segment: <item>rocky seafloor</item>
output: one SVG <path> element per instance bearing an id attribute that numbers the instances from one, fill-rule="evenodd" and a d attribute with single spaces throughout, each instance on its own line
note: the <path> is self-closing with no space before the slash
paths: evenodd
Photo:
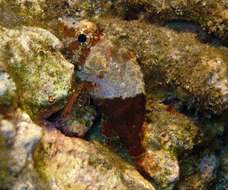
<path id="1" fill-rule="evenodd" d="M 223 0 L 73 0 L 0 0 L 0 190 L 108 190 L 228 190 L 228 21 L 228 1 Z M 106 41 L 92 48 L 85 62 L 89 77 L 97 81 L 102 87 L 96 86 L 97 90 L 105 88 L 109 98 L 93 96 L 93 88 L 87 84 L 81 85 L 79 78 L 82 74 L 77 72 L 74 60 L 79 58 L 67 53 L 63 36 L 68 34 L 59 23 L 59 19 L 66 17 L 92 21 L 99 29 Z M 77 87 L 88 91 L 77 101 L 71 102 L 74 98 Z M 65 111 L 66 105 L 71 107 L 68 117 L 63 119 L 61 113 Z M 75 52 L 87 52 L 87 48 L 83 50 L 72 46 Z M 108 70 L 110 62 L 119 69 L 113 68 L 113 72 Z M 115 93 L 123 96 L 110 98 Z M 94 78 L 94 73 L 100 76 Z"/>

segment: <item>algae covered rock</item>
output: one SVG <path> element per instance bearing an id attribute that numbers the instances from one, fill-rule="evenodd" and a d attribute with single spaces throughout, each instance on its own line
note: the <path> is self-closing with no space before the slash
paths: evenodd
<path id="1" fill-rule="evenodd" d="M 26 25 L 34 26 L 35 25 L 39 26 L 42 25 L 43 21 L 47 23 L 48 19 L 50 19 L 51 15 L 54 16 L 52 11 L 48 12 L 46 6 L 51 5 L 45 0 L 6 0 L 1 0 L 0 3 L 0 24 L 3 26 L 8 27 L 12 27 Z M 58 2 L 53 1 L 52 6 L 49 6 L 50 9 L 58 5 L 56 4 L 61 4 L 58 0 Z"/>
<path id="2" fill-rule="evenodd" d="M 137 158 L 136 159 L 136 160 L 132 159 L 132 160 L 137 168 L 142 171 L 146 173 L 150 178 L 153 183 L 157 184 L 157 185 L 160 189 L 171 190 L 173 189 L 176 182 L 178 181 L 179 177 L 179 171 L 180 169 L 176 155 L 169 151 L 162 149 L 157 148 L 151 149 L 148 148 L 144 154 Z"/>
<path id="3" fill-rule="evenodd" d="M 93 17 L 98 16 L 102 13 L 109 11 L 112 4 L 110 0 L 100 1 L 95 1 L 91 2 L 90 0 L 81 0 L 77 1 L 71 0 L 57 0 L 59 1 L 51 0 L 0 0 L 0 25 L 9 28 L 13 28 L 16 26 L 22 26 L 24 25 L 29 26 L 33 26 L 45 28 L 53 32 L 58 33 L 57 28 L 57 18 L 62 17 L 67 15 L 71 15 L 85 17 Z"/>
<path id="4" fill-rule="evenodd" d="M 227 1 L 223 0 L 222 1 L 218 0 L 169 0 L 162 1 L 160 0 L 151 1 L 147 0 L 121 0 L 117 2 L 116 7 L 120 15 L 128 16 L 132 17 L 134 10 L 137 14 L 133 16 L 137 18 L 140 16 L 140 13 L 143 13 L 143 15 L 156 22 L 168 22 L 172 20 L 181 20 L 192 21 L 200 24 L 201 26 L 217 36 L 227 44 L 227 39 L 228 24 L 227 20 L 228 16 L 228 11 L 227 9 L 228 5 Z M 117 7 L 128 7 L 125 9 L 118 9 Z"/>
<path id="5" fill-rule="evenodd" d="M 207 190 L 215 179 L 216 177 L 216 171 L 218 167 L 218 163 L 217 159 L 213 153 L 208 154 L 204 152 L 202 155 L 202 153 L 194 156 L 194 155 L 186 157 L 182 160 L 181 167 L 183 168 L 182 173 L 181 180 L 177 183 L 176 188 L 178 190 Z"/>
<path id="6" fill-rule="evenodd" d="M 199 145 L 203 139 L 203 132 L 200 126 L 196 124 L 187 117 L 176 110 L 172 107 L 154 102 L 150 99 L 148 99 L 146 108 L 147 112 L 146 117 L 146 121 L 143 127 L 145 132 L 144 141 L 147 148 L 153 148 L 153 145 L 179 154 L 184 151 L 193 149 L 194 145 Z"/>
<path id="7" fill-rule="evenodd" d="M 215 183 L 211 186 L 210 190 L 221 190 L 228 189 L 228 149 L 227 142 L 226 140 L 226 145 L 222 147 L 220 155 L 219 154 L 220 167 L 218 171 L 217 176 Z M 226 138 L 227 140 L 227 135 Z"/>
<path id="8" fill-rule="evenodd" d="M 179 160 L 178 155 L 188 150 L 192 150 L 194 146 L 200 144 L 203 138 L 203 133 L 201 129 L 198 125 L 194 124 L 191 120 L 173 108 L 155 101 L 148 95 L 147 99 L 145 121 L 143 125 L 144 136 L 143 139 L 143 143 L 146 150 L 146 154 L 141 157 L 135 164 L 141 168 L 146 168 L 146 170 L 156 184 L 165 189 L 173 189 L 174 185 L 179 179 L 180 171 Z"/>
<path id="9" fill-rule="evenodd" d="M 74 70 L 72 65 L 67 61 L 65 59 L 59 51 L 62 44 L 55 36 L 46 30 L 34 27 L 22 27 L 19 29 L 10 29 L 2 28 L 0 35 L 0 61 L 6 64 L 6 70 L 12 78 L 16 84 L 18 101 L 30 116 L 34 119 L 39 119 L 41 112 L 44 112 L 48 108 L 53 106 L 52 110 L 59 109 L 63 106 L 62 104 L 69 94 Z"/>
<path id="10" fill-rule="evenodd" d="M 112 38 L 120 42 L 120 46 L 125 46 L 133 52 L 140 64 L 143 72 L 147 91 L 153 93 L 153 91 L 160 90 L 161 87 L 165 88 L 169 87 L 169 91 L 171 91 L 181 99 L 194 105 L 198 109 L 208 110 L 214 113 L 219 113 L 228 108 L 228 97 L 227 62 L 227 56 L 228 50 L 224 47 L 216 47 L 201 43 L 193 33 L 178 33 L 170 29 L 164 27 L 160 27 L 137 20 L 131 21 L 125 21 L 118 19 L 99 19 L 100 25 L 104 28 L 104 32 Z"/>
<path id="11" fill-rule="evenodd" d="M 228 187 L 228 147 L 227 145 L 225 146 L 224 147 L 222 151 L 222 154 L 220 156 L 220 162 L 221 166 L 220 177 L 224 179 L 224 182 L 223 183 L 225 188 L 225 185 L 227 189 Z"/>
<path id="12" fill-rule="evenodd" d="M 0 105 L 3 107 L 9 107 L 14 105 L 16 101 L 15 102 L 16 92 L 16 86 L 14 82 L 10 77 L 9 74 L 4 71 L 1 67 L 1 64 L 0 67 Z"/>
<path id="13" fill-rule="evenodd" d="M 57 189 L 120 189 L 143 190 L 156 189 L 147 181 L 131 166 L 122 160 L 116 155 L 95 141 L 89 142 L 82 139 L 66 137 L 58 131 L 53 129 L 54 130 L 46 130 L 39 144 L 36 148 L 33 157 L 35 161 L 35 165 L 37 170 L 45 182 L 49 185 L 50 189 L 56 188 Z"/>
<path id="14" fill-rule="evenodd" d="M 0 189 L 14 189 L 21 190 L 26 188 L 30 190 L 41 189 L 45 189 L 40 181 L 38 176 L 33 166 L 32 153 L 34 145 L 39 141 L 42 135 L 42 128 L 32 122 L 28 115 L 24 112 L 19 109 L 18 108 L 12 118 L 6 118 L 2 115 L 0 115 L 0 161 Z"/>
<path id="15" fill-rule="evenodd" d="M 43 1 L 33 0 L 28 1 L 26 0 L 10 0 L 6 1 L 2 0 L 0 3 L 0 23 L 5 26 L 10 26 L 26 24 L 44 26 L 54 28 L 56 27 L 55 20 L 56 17 L 61 17 L 68 14 L 75 15 L 82 17 L 93 18 L 110 16 L 114 17 L 118 16 L 127 20 L 131 20 L 139 18 L 145 18 L 151 21 L 162 24 L 173 20 L 187 21 L 191 21 L 199 24 L 210 33 L 214 34 L 222 40 L 226 44 L 228 43 L 227 34 L 228 29 L 227 26 L 228 25 L 227 21 L 228 13 L 227 9 L 228 5 L 226 1 L 214 0 L 207 1 L 193 0 L 174 0 L 170 1 L 166 0 L 165 1 L 157 0 L 153 1 L 145 0 L 116 0 L 118 1 L 105 0 L 101 1 L 97 0 L 92 1 L 88 0 L 61 0 L 57 1 L 51 0 L 41 0 Z"/>

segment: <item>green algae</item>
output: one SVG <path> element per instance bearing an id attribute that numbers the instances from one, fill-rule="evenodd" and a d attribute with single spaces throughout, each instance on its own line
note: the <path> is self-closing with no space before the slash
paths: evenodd
<path id="1" fill-rule="evenodd" d="M 24 27 L 17 30 L 7 30 L 3 33 L 1 33 L 1 46 L 2 48 L 0 52 L 2 62 L 6 64 L 6 69 L 16 84 L 17 90 L 17 95 L 19 103 L 30 115 L 34 120 L 40 119 L 40 114 L 52 106 L 53 102 L 49 102 L 50 95 L 54 100 L 54 109 L 60 109 L 70 92 L 71 84 L 73 81 L 73 65 L 66 61 L 60 52 L 54 47 L 61 45 L 61 44 L 56 37 L 47 31 L 39 28 Z"/>

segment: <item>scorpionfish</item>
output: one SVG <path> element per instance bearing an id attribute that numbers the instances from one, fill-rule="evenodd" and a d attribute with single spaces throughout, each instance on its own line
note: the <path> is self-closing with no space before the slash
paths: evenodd
<path id="1" fill-rule="evenodd" d="M 148 160 L 144 161 L 140 155 L 145 155 L 145 149 L 142 144 L 143 133 L 142 129 L 142 125 L 144 121 L 145 107 L 145 93 L 143 75 L 139 66 L 130 52 L 125 47 L 120 47 L 119 43 L 109 39 L 96 24 L 87 20 L 82 20 L 69 17 L 64 17 L 59 19 L 59 23 L 62 25 L 64 32 L 64 36 L 62 40 L 64 44 L 65 52 L 64 52 L 68 59 L 75 65 L 76 71 L 76 77 L 80 80 L 81 86 L 87 86 L 91 97 L 93 98 L 101 111 L 105 115 L 105 119 L 103 123 L 103 134 L 107 136 L 118 135 L 123 143 L 126 145 L 128 152 L 136 166 L 137 167 L 147 173 L 150 173 L 143 162 L 148 163 Z M 75 101 L 76 95 L 68 103 L 65 107 L 65 110 L 69 110 L 72 105 L 72 101 Z"/>

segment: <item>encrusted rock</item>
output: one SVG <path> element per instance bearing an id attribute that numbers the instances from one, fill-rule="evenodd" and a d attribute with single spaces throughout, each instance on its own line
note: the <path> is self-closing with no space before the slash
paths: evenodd
<path id="1" fill-rule="evenodd" d="M 40 189 L 44 189 L 41 182 L 38 182 L 39 178 L 33 166 L 32 153 L 34 146 L 40 139 L 42 135 L 42 129 L 38 126 L 33 123 L 27 114 L 19 109 L 17 109 L 15 115 L 10 119 L 0 115 L 0 161 L 0 189 L 14 189 L 21 190 L 25 188 L 31 190 Z"/>
<path id="2" fill-rule="evenodd" d="M 220 174 L 219 174 L 221 178 L 223 178 L 224 181 L 223 182 L 224 187 L 228 188 L 228 147 L 227 145 L 223 148 L 222 153 L 220 157 L 221 169 Z"/>
<path id="3" fill-rule="evenodd" d="M 0 65 L 0 105 L 3 107 L 9 107 L 14 105 L 16 101 L 15 102 L 16 92 L 16 86 L 14 82 L 10 77 L 8 73 L 5 72 L 1 67 L 1 62 Z"/>
<path id="4" fill-rule="evenodd" d="M 226 134 L 224 139 L 225 145 L 221 148 L 221 152 L 219 156 L 220 166 L 220 167 L 217 173 L 217 177 L 215 182 L 210 189 L 211 190 L 224 190 L 228 189 L 228 151 L 227 140 L 228 136 Z"/>
<path id="5" fill-rule="evenodd" d="M 172 190 L 174 186 L 174 184 L 178 181 L 179 177 L 179 171 L 180 169 L 176 155 L 167 150 L 156 148 L 150 149 L 148 148 L 146 152 L 138 157 L 134 159 L 133 157 L 132 160 L 136 167 L 143 172 L 144 172 L 151 177 L 153 182 L 159 186 L 160 188 L 168 190 Z"/>
<path id="6" fill-rule="evenodd" d="M 198 154 L 198 158 L 196 158 L 197 156 L 195 158 L 191 156 L 183 160 L 183 165 L 180 165 L 183 167 L 183 171 L 181 179 L 176 186 L 176 190 L 207 190 L 215 179 L 216 175 L 216 171 L 218 166 L 218 162 L 217 159 L 214 154 L 208 154 L 202 155 L 204 156 Z"/>
<path id="7" fill-rule="evenodd" d="M 174 91 L 172 92 L 185 101 L 193 103 L 197 109 L 209 110 L 214 113 L 221 113 L 224 109 L 228 108 L 228 95 L 227 56 L 228 50 L 224 47 L 217 47 L 204 44 L 199 41 L 194 33 L 178 33 L 170 29 L 163 27 L 159 27 L 155 25 L 139 22 L 138 20 L 134 21 L 125 21 L 117 19 L 110 19 L 104 20 L 100 19 L 99 21 L 105 32 L 109 37 L 119 42 L 121 47 L 124 46 L 131 50 L 136 56 L 138 61 L 140 62 L 148 92 L 153 92 L 161 89 L 161 87 L 169 87 L 169 91 Z"/>
<path id="8" fill-rule="evenodd" d="M 176 110 L 171 106 L 155 102 L 154 103 L 152 99 L 148 98 L 147 100 L 146 109 L 147 114 L 146 115 L 146 120 L 143 127 L 144 133 L 145 134 L 144 139 L 145 146 L 149 149 L 156 147 L 156 146 L 170 151 L 179 154 L 187 150 L 191 150 L 195 145 L 199 145 L 202 142 L 204 134 L 200 126 L 196 124 L 187 117 Z"/>
<path id="9" fill-rule="evenodd" d="M 80 139 L 67 137 L 54 129 L 52 130 L 46 130 L 39 145 L 37 147 L 33 156 L 37 170 L 49 186 L 50 188 L 63 189 L 94 189 L 92 190 L 101 189 L 118 189 L 123 190 L 125 189 L 138 190 L 156 189 L 147 181 L 131 166 L 122 160 L 117 156 L 101 145 L 97 141 L 90 142 Z"/>
<path id="10" fill-rule="evenodd" d="M 52 34 L 48 31 L 37 27 L 22 27 L 19 29 L 11 29 L 1 28 L 0 39 L 0 61 L 4 63 L 7 71 L 14 81 L 16 83 L 18 100 L 22 106 L 30 115 L 34 119 L 39 119 L 41 113 L 47 109 L 52 107 L 53 110 L 60 109 L 69 94 L 74 70 L 73 65 L 66 61 L 58 49 L 62 47 L 62 43 Z"/>
<path id="11" fill-rule="evenodd" d="M 192 21 L 200 24 L 204 28 L 205 28 L 211 33 L 215 34 L 227 44 L 228 42 L 227 38 L 228 24 L 227 20 L 228 14 L 228 9 L 227 11 L 228 4 L 226 0 L 215 0 L 211 1 L 207 0 L 173 0 L 171 1 L 167 0 L 163 1 L 159 0 L 152 1 L 144 0 L 121 0 L 116 2 L 116 8 L 120 15 L 127 17 L 134 18 L 139 18 L 141 13 L 146 17 L 148 17 L 156 22 L 161 22 L 173 20 L 182 20 Z M 129 7 L 126 9 L 122 9 L 118 7 Z M 134 11 L 136 12 L 136 15 L 132 16 Z"/>
<path id="12" fill-rule="evenodd" d="M 4 0 L 0 0 L 0 25 L 11 28 L 17 26 L 27 25 L 32 26 L 37 26 L 48 29 L 54 32 L 58 33 L 57 28 L 57 21 L 56 23 L 57 18 L 62 16 L 71 15 L 85 17 L 91 16 L 93 17 L 101 15 L 102 13 L 110 11 L 110 8 L 112 4 L 110 0 L 98 1 L 94 1 L 92 2 L 88 0 L 75 0 L 77 1 L 71 0 L 61 0 L 55 1 L 51 0 L 10 0 L 6 1 Z"/>
<path id="13" fill-rule="evenodd" d="M 143 139 L 143 144 L 146 150 L 145 154 L 140 156 L 140 159 L 132 161 L 140 168 L 145 168 L 144 171 L 146 171 L 158 185 L 168 190 L 173 188 L 175 183 L 179 180 L 179 173 L 180 167 L 178 163 L 178 159 L 177 155 L 187 150 L 191 150 L 196 145 L 201 143 L 203 133 L 199 126 L 195 124 L 185 116 L 173 108 L 155 101 L 155 103 L 148 95 L 146 106 L 146 116 L 142 131 L 144 132 Z"/>
<path id="14" fill-rule="evenodd" d="M 87 17 L 95 18 L 101 16 L 117 16 L 129 20 L 140 18 L 146 18 L 158 23 L 162 24 L 167 21 L 173 20 L 190 21 L 198 23 L 205 29 L 219 37 L 224 43 L 228 44 L 227 35 L 228 27 L 227 18 L 228 13 L 227 10 L 228 4 L 226 0 L 221 1 L 217 0 L 212 1 L 186 0 L 161 1 L 161 0 L 150 1 L 146 0 L 116 0 L 118 1 L 105 0 L 101 1 L 97 0 L 92 1 L 88 0 L 66 0 L 53 1 L 41 0 L 43 1 L 33 0 L 29 1 L 23 0 L 18 0 L 16 1 L 12 0 L 6 1 L 2 0 L 0 3 L 0 23 L 6 26 L 11 26 L 24 24 L 37 25 L 41 25 L 45 26 L 45 23 L 49 23 L 49 27 L 56 27 L 54 20 L 56 17 L 60 17 L 64 15 L 70 14 L 89 18 Z"/>

